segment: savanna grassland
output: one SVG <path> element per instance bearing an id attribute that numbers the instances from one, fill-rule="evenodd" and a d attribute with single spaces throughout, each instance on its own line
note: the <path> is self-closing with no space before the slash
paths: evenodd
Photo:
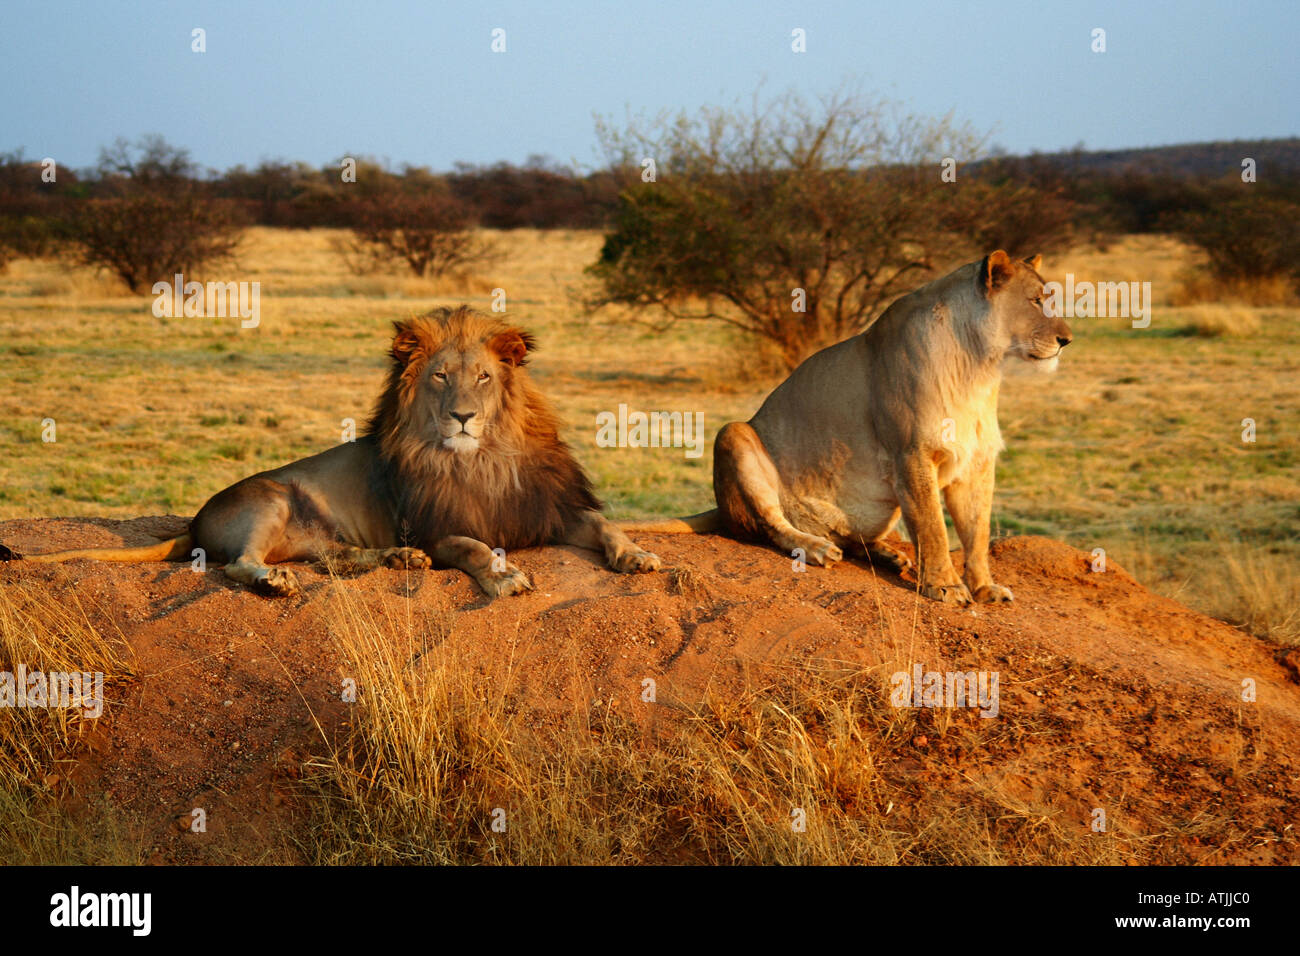
<path id="1" fill-rule="evenodd" d="M 632 409 L 703 412 L 707 447 L 725 421 L 748 418 L 782 374 L 762 350 L 719 327 L 695 324 L 659 330 L 614 307 L 587 318 L 578 302 L 602 239 L 596 232 L 522 230 L 498 234 L 500 260 L 474 274 L 431 281 L 395 274 L 359 277 L 348 273 L 331 247 L 336 231 L 250 230 L 236 264 L 213 277 L 261 282 L 261 326 L 242 330 L 237 318 L 155 318 L 150 297 L 126 294 L 106 276 L 51 260 L 13 262 L 0 277 L 0 517 L 192 514 L 209 495 L 241 477 L 336 444 L 348 418 L 361 427 L 380 384 L 391 320 L 464 301 L 487 311 L 494 287 L 506 290 L 508 317 L 533 330 L 542 344 L 532 369 L 567 423 L 566 435 L 616 517 L 667 515 L 711 507 L 711 451 L 691 460 L 679 449 L 602 449 L 595 446 L 595 416 L 626 402 Z M 1044 263 L 1047 278 L 1150 281 L 1154 300 L 1151 328 L 1135 331 L 1125 319 L 1075 319 L 1075 339 L 1055 376 L 1010 375 L 1003 384 L 1001 417 L 1007 449 L 1000 461 L 994 532 L 1047 534 L 1088 552 L 1101 547 L 1151 588 L 1258 634 L 1292 644 L 1300 633 L 1300 483 L 1296 479 L 1300 417 L 1300 310 L 1277 298 L 1221 294 L 1197 281 L 1193 254 L 1171 239 L 1145 236 L 1123 239 L 1103 251 L 1082 248 Z M 57 442 L 42 442 L 42 419 L 55 419 Z M 1246 417 L 1257 423 L 1254 443 L 1241 440 Z"/>

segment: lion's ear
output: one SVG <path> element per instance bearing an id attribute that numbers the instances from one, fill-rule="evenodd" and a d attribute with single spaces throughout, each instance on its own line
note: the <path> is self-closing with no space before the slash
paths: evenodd
<path id="1" fill-rule="evenodd" d="M 994 292 L 1007 282 L 1012 276 L 1012 260 L 1004 250 L 999 249 L 988 255 L 982 264 L 980 275 L 983 291 L 987 294 Z"/>
<path id="2" fill-rule="evenodd" d="M 403 366 L 409 364 L 412 356 L 419 349 L 423 343 L 422 337 L 410 322 L 398 321 L 394 323 L 395 333 L 390 352 L 393 358 Z"/>
<path id="3" fill-rule="evenodd" d="M 487 343 L 488 348 L 503 361 L 513 366 L 523 366 L 526 362 L 528 353 L 534 349 L 536 345 L 535 340 L 531 334 L 521 329 L 511 328 L 495 334 Z"/>
<path id="4" fill-rule="evenodd" d="M 1024 259 L 1024 262 L 1032 268 L 1035 272 L 1039 271 L 1042 262 L 1042 258 L 1041 254 L 1036 254 L 1032 257 Z"/>

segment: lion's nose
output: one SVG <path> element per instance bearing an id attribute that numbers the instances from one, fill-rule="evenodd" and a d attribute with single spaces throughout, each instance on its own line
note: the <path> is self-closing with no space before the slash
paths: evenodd
<path id="1" fill-rule="evenodd" d="M 1061 348 L 1063 348 L 1072 342 L 1072 335 L 1068 332 L 1063 334 L 1057 335 L 1056 340 Z"/>
<path id="2" fill-rule="evenodd" d="M 476 413 L 471 411 L 472 412 L 452 412 L 450 415 L 464 426 L 468 421 L 474 417 Z"/>

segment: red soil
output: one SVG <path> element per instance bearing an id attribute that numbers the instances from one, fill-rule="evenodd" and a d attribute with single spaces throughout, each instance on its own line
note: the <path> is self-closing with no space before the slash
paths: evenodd
<path id="1" fill-rule="evenodd" d="M 1134 833 L 1152 836 L 1151 862 L 1298 863 L 1300 855 L 1293 823 L 1300 800 L 1300 698 L 1295 657 L 1145 589 L 1117 565 L 1093 574 L 1087 555 L 1048 539 L 1022 537 L 998 541 L 993 550 L 993 574 L 1017 596 L 1013 605 L 956 610 L 918 597 L 905 580 L 852 563 L 792 574 L 791 561 L 773 550 L 716 536 L 643 536 L 640 542 L 694 575 L 680 583 L 667 573 L 623 577 L 604 570 L 596 554 L 558 546 L 513 554 L 510 559 L 534 576 L 536 591 L 489 603 L 462 572 L 375 571 L 347 581 L 367 603 L 412 609 L 418 621 L 437 615 L 486 662 L 510 660 L 519 704 L 543 716 L 583 698 L 634 714 L 644 677 L 655 678 L 660 699 L 697 700 L 707 685 L 716 694 L 741 689 L 745 664 L 824 658 L 880 666 L 886 675 L 919 660 L 927 670 L 998 670 L 1001 684 L 1000 716 L 990 723 L 965 712 L 956 719 L 1002 725 L 989 745 L 971 749 L 960 733 L 931 736 L 922 754 L 887 771 L 920 804 L 939 794 L 952 806 L 978 791 L 1057 811 L 1059 820 L 1087 828 L 1091 808 L 1100 806 Z M 218 568 L 195 574 L 188 563 L 125 565 L 83 562 L 62 565 L 0 564 L 0 581 L 37 580 L 76 593 L 125 636 L 135 653 L 137 677 L 89 737 L 72 778 L 81 794 L 102 794 L 152 835 L 153 859 L 164 863 L 255 857 L 294 812 L 286 781 L 348 718 L 339 698 L 340 658 L 327 629 L 326 576 L 306 567 L 296 568 L 304 590 L 292 600 L 265 598 L 226 580 Z M 0 540 L 18 552 L 145 543 L 183 531 L 185 518 L 158 517 L 133 520 L 39 519 L 0 522 Z M 202 844 L 175 823 L 197 805 L 207 808 L 209 839 Z M 1219 822 L 1213 842 L 1167 831 L 1200 815 Z M 1244 678 L 1256 682 L 1257 702 L 1241 701 Z"/>

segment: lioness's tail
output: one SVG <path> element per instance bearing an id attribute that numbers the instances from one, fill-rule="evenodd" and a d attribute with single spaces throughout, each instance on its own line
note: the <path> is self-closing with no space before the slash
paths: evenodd
<path id="1" fill-rule="evenodd" d="M 716 508 L 711 510 L 686 517 L 651 521 L 630 521 L 616 522 L 623 531 L 650 533 L 681 534 L 719 532 L 725 529 L 720 510 Z"/>
<path id="2" fill-rule="evenodd" d="M 88 559 L 115 562 L 132 562 L 167 561 L 189 556 L 193 543 L 192 537 L 188 532 L 177 537 L 140 547 L 79 549 L 40 554 L 21 555 L 0 544 L 0 560 L 22 560 L 38 563 L 55 563 L 79 559 Z"/>

